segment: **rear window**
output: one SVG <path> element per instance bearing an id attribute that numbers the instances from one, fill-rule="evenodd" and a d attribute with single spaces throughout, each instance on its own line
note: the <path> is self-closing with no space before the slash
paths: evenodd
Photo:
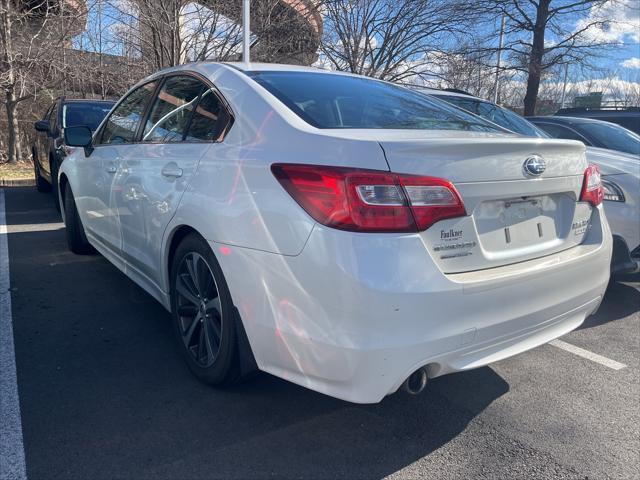
<path id="1" fill-rule="evenodd" d="M 101 122 L 111 109 L 114 103 L 104 102 L 74 102 L 64 104 L 62 114 L 63 128 L 74 126 L 88 126 L 94 132 Z"/>
<path id="2" fill-rule="evenodd" d="M 492 132 L 505 132 L 471 114 L 467 114 L 442 102 L 413 91 L 381 81 L 359 77 L 313 72 L 262 72 L 248 72 L 249 76 L 266 89 L 306 122 L 317 128 L 326 129 L 405 129 L 428 130 L 464 130 Z"/>

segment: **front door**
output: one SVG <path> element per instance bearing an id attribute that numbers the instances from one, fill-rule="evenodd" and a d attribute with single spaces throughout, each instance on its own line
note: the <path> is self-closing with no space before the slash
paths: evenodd
<path id="1" fill-rule="evenodd" d="M 103 127 L 94 137 L 94 151 L 88 156 L 78 161 L 78 180 L 74 196 L 87 234 L 101 246 L 115 255 L 122 255 L 122 238 L 119 215 L 113 207 L 113 200 L 119 193 L 114 181 L 122 160 L 129 155 L 131 149 L 135 147 L 134 143 L 142 117 L 158 82 L 150 82 L 141 86 L 122 99 L 108 118 Z"/>

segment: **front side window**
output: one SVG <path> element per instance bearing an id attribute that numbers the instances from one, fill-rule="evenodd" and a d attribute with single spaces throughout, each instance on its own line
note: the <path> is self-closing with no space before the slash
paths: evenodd
<path id="1" fill-rule="evenodd" d="M 201 93 L 204 89 L 203 83 L 191 76 L 170 76 L 165 82 L 154 103 L 144 128 L 143 141 L 148 142 L 179 142 L 184 139 L 193 111 Z"/>
<path id="2" fill-rule="evenodd" d="M 146 106 L 157 85 L 156 81 L 144 84 L 129 94 L 115 109 L 108 118 L 103 129 L 100 143 L 105 144 L 117 144 L 130 143 L 135 140 L 136 133 Z"/>
<path id="3" fill-rule="evenodd" d="M 301 118 L 316 128 L 329 129 L 406 129 L 429 130 L 464 130 L 498 132 L 504 131 L 478 117 L 459 110 L 443 102 L 395 85 L 377 80 L 359 77 L 318 72 L 257 71 L 247 73 L 251 77 Z"/>

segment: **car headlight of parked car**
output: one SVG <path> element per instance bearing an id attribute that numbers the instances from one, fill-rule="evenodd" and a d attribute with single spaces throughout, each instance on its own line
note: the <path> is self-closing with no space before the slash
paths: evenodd
<path id="1" fill-rule="evenodd" d="M 602 184 L 604 191 L 604 200 L 608 201 L 621 202 L 625 202 L 625 197 L 623 192 L 621 188 L 613 182 L 606 179 L 602 179 Z"/>

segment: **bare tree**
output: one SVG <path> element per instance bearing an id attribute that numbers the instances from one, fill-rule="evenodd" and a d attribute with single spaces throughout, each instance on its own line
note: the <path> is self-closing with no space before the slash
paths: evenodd
<path id="1" fill-rule="evenodd" d="M 494 0 L 496 11 L 505 15 L 507 19 L 504 48 L 510 61 L 510 68 L 515 68 L 525 73 L 527 77 L 524 101 L 524 115 L 534 115 L 541 81 L 546 71 L 551 71 L 559 65 L 570 63 L 586 66 L 596 58 L 598 53 L 611 44 L 608 40 L 596 41 L 588 34 L 595 29 L 608 27 L 609 20 L 590 16 L 590 12 L 613 0 Z"/>
<path id="2" fill-rule="evenodd" d="M 473 3 L 456 0 L 332 0 L 324 6 L 324 36 L 321 48 L 321 60 L 334 69 L 371 76 L 392 81 L 403 81 L 429 74 L 442 58 L 435 53 L 444 51 L 446 45 L 455 44 L 455 36 L 463 31 L 477 13 Z"/>
<path id="3" fill-rule="evenodd" d="M 45 0 L 19 1 L 11 0 L 0 0 L 0 87 L 3 93 L 2 102 L 6 112 L 9 162 L 16 162 L 21 160 L 23 156 L 17 112 L 21 103 L 34 98 L 42 91 L 53 88 L 61 83 L 62 78 L 59 74 L 62 64 L 59 54 L 60 49 L 69 38 L 69 34 L 81 19 L 77 11 L 72 12 L 68 11 L 66 1 L 58 4 Z M 66 31 L 60 29 L 59 19 L 69 16 Z"/>

